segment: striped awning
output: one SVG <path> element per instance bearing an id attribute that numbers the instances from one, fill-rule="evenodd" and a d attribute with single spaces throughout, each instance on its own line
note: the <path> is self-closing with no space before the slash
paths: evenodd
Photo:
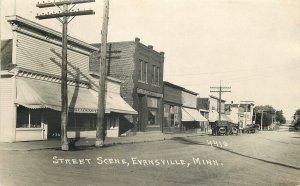
<path id="1" fill-rule="evenodd" d="M 16 80 L 17 90 L 17 96 L 16 103 L 31 109 L 47 108 L 59 111 L 61 111 L 61 84 L 59 83 L 51 82 L 40 80 L 26 78 L 22 78 L 18 77 Z M 96 113 L 97 111 L 98 100 L 97 97 L 97 92 L 87 88 L 75 86 L 68 85 L 68 98 L 69 112 L 82 113 Z M 137 112 L 129 105 L 117 94 L 108 92 L 106 95 L 106 100 L 105 113 L 116 112 L 126 114 L 137 114 Z"/>
<path id="2" fill-rule="evenodd" d="M 206 118 L 201 115 L 199 111 L 195 109 L 187 108 L 182 107 L 182 121 L 209 121 Z"/>

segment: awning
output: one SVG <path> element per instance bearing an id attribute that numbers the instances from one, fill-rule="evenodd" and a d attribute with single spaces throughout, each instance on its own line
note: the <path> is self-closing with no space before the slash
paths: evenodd
<path id="1" fill-rule="evenodd" d="M 17 96 L 16 103 L 31 109 L 46 108 L 61 111 L 61 84 L 57 83 L 39 80 L 34 79 L 22 78 L 16 78 L 17 92 Z M 82 113 L 97 113 L 97 104 L 98 100 L 96 96 L 94 96 L 98 93 L 90 89 L 81 87 L 68 85 L 68 98 L 69 112 Z M 137 112 L 130 106 L 117 94 L 107 93 L 106 98 L 106 103 L 105 111 L 106 113 L 115 112 L 127 114 L 137 114 Z"/>
<path id="2" fill-rule="evenodd" d="M 182 108 L 182 121 L 209 121 L 201 115 L 198 111 L 199 110 L 188 108 Z"/>
<path id="3" fill-rule="evenodd" d="M 133 114 L 138 114 L 137 111 L 134 110 L 119 94 L 110 92 L 106 92 L 106 111 L 107 113 L 114 112 L 126 114 L 130 114 L 135 115 Z M 93 96 L 95 96 L 97 100 L 98 98 L 98 92 L 94 91 L 92 91 Z"/>

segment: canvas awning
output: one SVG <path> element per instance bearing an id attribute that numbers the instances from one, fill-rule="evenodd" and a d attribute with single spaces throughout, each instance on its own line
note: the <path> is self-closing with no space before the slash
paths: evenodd
<path id="1" fill-rule="evenodd" d="M 26 78 L 16 78 L 17 92 L 17 96 L 16 103 L 31 109 L 46 108 L 61 111 L 61 84 L 57 83 L 39 80 Z M 97 92 L 87 88 L 75 86 L 68 85 L 68 94 L 69 112 L 82 113 L 97 113 L 97 104 L 98 100 L 96 96 Z M 107 93 L 106 98 L 106 102 L 105 113 L 116 112 L 126 114 L 137 114 L 137 112 L 120 97 L 120 95 L 112 93 Z"/>
<path id="2" fill-rule="evenodd" d="M 114 112 L 126 114 L 130 114 L 135 115 L 133 114 L 138 114 L 137 111 L 134 110 L 119 94 L 111 92 L 106 92 L 106 112 Z M 92 93 L 98 100 L 98 92 L 94 91 L 92 91 Z"/>
<path id="3" fill-rule="evenodd" d="M 209 121 L 199 113 L 198 110 L 189 108 L 183 108 L 182 106 L 182 121 Z"/>

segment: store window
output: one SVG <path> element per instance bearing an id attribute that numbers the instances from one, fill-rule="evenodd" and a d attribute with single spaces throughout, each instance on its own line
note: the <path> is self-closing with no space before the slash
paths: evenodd
<path id="1" fill-rule="evenodd" d="M 148 113 L 148 124 L 151 125 L 157 125 L 156 120 L 157 115 L 157 111 L 155 110 L 149 110 Z"/>
<path id="2" fill-rule="evenodd" d="M 169 117 L 170 107 L 170 105 L 166 104 L 164 104 L 164 117 Z"/>
<path id="3" fill-rule="evenodd" d="M 20 106 L 17 111 L 17 128 L 41 128 L 41 110 L 39 109 L 30 109 Z"/>
<path id="4" fill-rule="evenodd" d="M 179 125 L 179 117 L 178 119 L 179 111 L 178 106 L 170 106 L 170 119 L 171 127 L 178 127 Z"/>
<path id="5" fill-rule="evenodd" d="M 90 129 L 96 129 L 97 123 L 97 115 L 95 114 L 91 114 L 89 118 L 90 120 L 89 124 L 90 122 L 90 127 L 89 125 Z"/>

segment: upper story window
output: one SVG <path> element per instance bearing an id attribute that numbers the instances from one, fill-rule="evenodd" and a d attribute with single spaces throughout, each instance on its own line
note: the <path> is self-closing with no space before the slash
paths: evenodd
<path id="1" fill-rule="evenodd" d="M 145 78 L 143 80 L 147 83 L 148 82 L 147 78 L 148 80 L 147 75 L 148 77 L 148 63 L 146 62 L 144 62 L 144 73 L 142 74 L 144 74 L 143 78 Z"/>
<path id="2" fill-rule="evenodd" d="M 160 75 L 159 77 L 160 73 L 160 69 L 158 66 L 156 69 L 156 81 L 155 85 L 156 85 L 160 86 L 159 85 Z"/>
<path id="3" fill-rule="evenodd" d="M 142 60 L 139 60 L 139 66 L 138 73 L 139 81 L 146 82 L 147 84 L 148 79 L 147 81 L 148 71 L 148 63 Z"/>
<path id="4" fill-rule="evenodd" d="M 152 84 L 155 85 L 159 86 L 160 78 L 160 68 L 154 65 L 152 67 L 153 71 L 152 76 Z"/>
<path id="5" fill-rule="evenodd" d="M 138 73 L 139 80 L 141 80 L 142 82 L 143 76 L 142 70 L 143 68 L 143 61 L 141 60 L 139 60 L 139 64 Z"/>

